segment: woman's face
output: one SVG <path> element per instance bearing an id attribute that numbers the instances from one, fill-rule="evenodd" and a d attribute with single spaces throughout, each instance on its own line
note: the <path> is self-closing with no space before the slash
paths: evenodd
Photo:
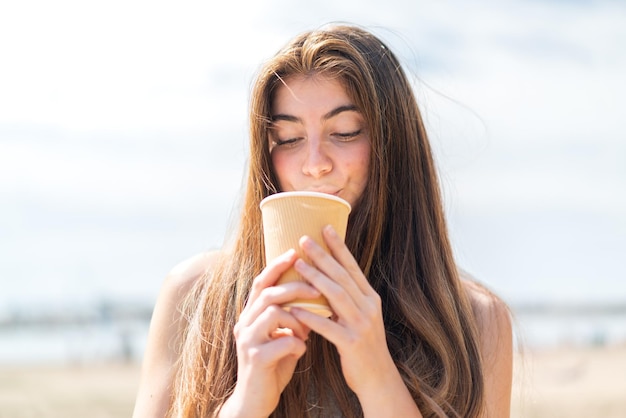
<path id="1" fill-rule="evenodd" d="M 272 124 L 269 135 L 272 163 L 282 191 L 316 191 L 336 195 L 346 200 L 354 207 L 358 202 L 367 184 L 370 155 L 370 141 L 366 123 L 362 114 L 348 96 L 345 90 L 338 80 L 316 75 L 311 77 L 295 76 L 285 79 L 283 84 L 276 90 L 271 109 L 272 113 Z"/>

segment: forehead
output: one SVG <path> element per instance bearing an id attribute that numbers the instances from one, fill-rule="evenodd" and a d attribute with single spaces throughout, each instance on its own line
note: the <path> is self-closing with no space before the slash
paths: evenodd
<path id="1" fill-rule="evenodd" d="M 311 76 L 297 75 L 288 77 L 280 82 L 274 93 L 271 104 L 271 108 L 272 114 L 299 111 L 311 110 L 315 109 L 319 110 L 330 109 L 341 106 L 352 104 L 352 101 L 348 95 L 340 78 L 332 78 L 317 74 Z"/>

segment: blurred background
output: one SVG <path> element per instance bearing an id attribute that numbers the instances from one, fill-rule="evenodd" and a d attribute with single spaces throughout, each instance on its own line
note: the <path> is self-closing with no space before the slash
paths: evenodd
<path id="1" fill-rule="evenodd" d="M 626 252 L 626 46 L 626 4 L 618 0 L 443 1 L 375 0 L 292 2 L 278 0 L 237 2 L 112 0 L 105 2 L 27 0 L 0 4 L 0 366 L 86 365 L 114 360 L 138 364 L 142 356 L 151 311 L 163 278 L 174 265 L 193 254 L 220 247 L 240 193 L 246 161 L 248 97 L 256 69 L 293 35 L 335 20 L 362 24 L 381 37 L 398 54 L 412 78 L 439 165 L 454 248 L 460 264 L 511 304 L 517 322 L 516 335 L 526 348 L 622 345 L 626 339 L 626 283 L 623 265 Z"/>

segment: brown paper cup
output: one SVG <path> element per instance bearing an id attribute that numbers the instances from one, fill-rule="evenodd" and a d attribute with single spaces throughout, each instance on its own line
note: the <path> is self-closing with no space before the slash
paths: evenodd
<path id="1" fill-rule="evenodd" d="M 306 235 L 310 237 L 329 253 L 321 233 L 325 226 L 331 224 L 341 238 L 345 239 L 348 217 L 351 210 L 349 203 L 338 197 L 323 193 L 303 192 L 284 192 L 271 195 L 264 199 L 260 204 L 262 214 L 266 264 L 289 249 L 295 249 L 300 257 L 306 261 L 310 261 L 303 253 L 299 246 L 299 241 L 302 236 Z M 287 310 L 291 307 L 301 307 L 322 316 L 330 317 L 332 312 L 325 297 L 321 297 L 314 299 L 298 299 L 282 305 Z M 292 266 L 281 277 L 277 283 L 283 283 L 303 280 Z"/>

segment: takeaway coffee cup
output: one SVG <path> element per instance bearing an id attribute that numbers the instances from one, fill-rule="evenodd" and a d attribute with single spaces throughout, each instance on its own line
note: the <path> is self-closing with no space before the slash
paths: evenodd
<path id="1" fill-rule="evenodd" d="M 330 224 L 341 238 L 345 239 L 348 217 L 351 210 L 349 203 L 342 199 L 333 195 L 315 192 L 296 191 L 276 193 L 265 198 L 260 204 L 262 215 L 266 264 L 289 249 L 295 249 L 300 257 L 309 262 L 308 258 L 304 255 L 299 246 L 299 241 L 302 236 L 306 235 L 310 237 L 329 253 L 321 233 L 325 226 Z M 298 299 L 285 304 L 282 308 L 301 307 L 322 316 L 329 317 L 333 314 L 325 297 L 321 297 L 313 299 Z M 278 283 L 282 283 L 303 280 L 292 266 L 281 277 Z"/>

